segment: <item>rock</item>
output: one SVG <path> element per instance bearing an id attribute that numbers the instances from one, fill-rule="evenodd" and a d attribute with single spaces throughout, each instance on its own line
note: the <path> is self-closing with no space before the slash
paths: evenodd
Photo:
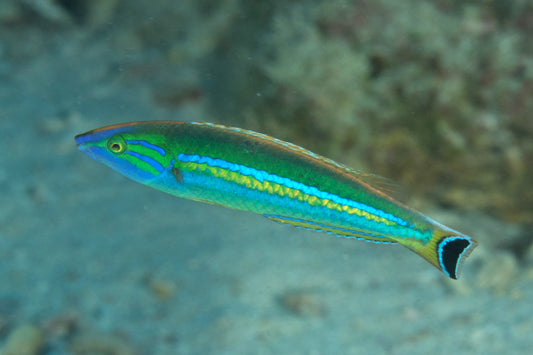
<path id="1" fill-rule="evenodd" d="M 42 18 L 52 23 L 60 25 L 67 25 L 72 23 L 72 19 L 69 13 L 63 7 L 59 5 L 57 1 L 51 0 L 23 0 L 25 6 L 30 9 Z"/>
<path id="2" fill-rule="evenodd" d="M 533 267 L 533 242 L 532 244 L 528 246 L 525 252 L 524 257 L 524 263 L 528 266 L 529 266 Z"/>
<path id="3" fill-rule="evenodd" d="M 86 24 L 93 27 L 110 23 L 118 3 L 118 0 L 72 0 L 67 2 L 54 0 L 23 0 L 26 7 L 45 20 L 58 25 L 69 25 L 73 23 L 77 23 Z M 7 8 L 4 12 L 8 14 L 8 18 L 13 17 L 14 11 L 20 8 L 20 6 L 16 7 L 13 5 L 9 7 L 3 6 Z M 0 12 L 0 19 L 2 17 Z"/>
<path id="4" fill-rule="evenodd" d="M 172 281 L 160 279 L 152 279 L 148 281 L 148 286 L 150 290 L 155 296 L 161 300 L 167 300 L 171 298 L 175 294 L 176 288 L 176 284 Z"/>
<path id="5" fill-rule="evenodd" d="M 118 355 L 133 355 L 138 353 L 133 348 L 122 339 L 116 336 L 103 334 L 84 334 L 75 338 L 72 342 L 70 349 L 73 355 L 88 355 L 95 354 Z"/>
<path id="6" fill-rule="evenodd" d="M 0 24 L 6 24 L 15 22 L 19 20 L 23 16 L 21 8 L 18 3 L 14 0 L 4 0 L 0 2 Z"/>
<path id="7" fill-rule="evenodd" d="M 288 291 L 283 294 L 279 297 L 279 302 L 283 308 L 292 313 L 297 315 L 306 316 L 321 316 L 325 314 L 326 308 L 322 300 L 318 297 L 307 291 L 296 290 L 294 291 Z"/>
<path id="8" fill-rule="evenodd" d="M 115 12 L 118 2 L 118 0 L 88 0 L 84 1 L 86 9 L 85 19 L 85 23 L 86 23 L 92 26 L 98 26 L 107 24 L 111 22 Z"/>
<path id="9" fill-rule="evenodd" d="M 70 312 L 65 313 L 57 315 L 42 322 L 42 327 L 43 331 L 46 335 L 47 339 L 63 339 L 72 336 L 76 331 L 79 326 L 79 317 L 76 313 Z"/>
<path id="10" fill-rule="evenodd" d="M 36 355 L 40 353 L 44 345 L 44 338 L 40 329 L 32 325 L 28 324 L 26 325 L 22 325 L 14 329 L 9 335 L 3 348 L 0 352 L 0 355 Z"/>
<path id="11" fill-rule="evenodd" d="M 497 293 L 504 293 L 508 292 L 510 287 L 517 277 L 519 269 L 518 263 L 515 257 L 511 253 L 505 252 L 495 252 L 488 256 L 484 261 L 478 274 L 477 280 L 476 282 L 477 286 L 491 290 Z"/>

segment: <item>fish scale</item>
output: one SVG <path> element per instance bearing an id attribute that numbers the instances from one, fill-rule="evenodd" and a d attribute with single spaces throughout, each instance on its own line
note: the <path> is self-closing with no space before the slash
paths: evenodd
<path id="1" fill-rule="evenodd" d="M 274 221 L 307 229 L 326 232 L 330 234 L 380 243 L 398 243 L 413 251 L 452 278 L 457 278 L 464 260 L 476 246 L 476 242 L 468 236 L 442 225 L 428 217 L 402 204 L 365 182 L 364 174 L 293 144 L 257 132 L 210 123 L 166 121 L 148 121 L 113 125 L 100 128 L 78 135 L 75 139 L 79 149 L 88 155 L 136 181 L 176 196 L 261 214 Z"/>

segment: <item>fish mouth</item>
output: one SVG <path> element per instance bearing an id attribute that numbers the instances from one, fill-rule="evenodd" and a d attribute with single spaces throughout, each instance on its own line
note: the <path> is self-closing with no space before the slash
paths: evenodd
<path id="1" fill-rule="evenodd" d="M 85 133 L 79 134 L 74 137 L 75 141 L 78 148 L 85 147 L 86 147 L 86 144 L 94 141 L 94 136 L 93 138 L 91 132 L 87 132 Z"/>
<path id="2" fill-rule="evenodd" d="M 79 150 L 83 151 L 87 149 L 86 141 L 84 138 L 84 134 L 79 134 L 81 135 L 76 135 L 74 138 L 76 145 Z"/>
<path id="3" fill-rule="evenodd" d="M 91 132 L 87 132 L 87 133 L 80 134 L 75 136 L 75 142 L 78 150 L 89 156 L 94 159 L 96 159 L 97 155 L 95 151 L 95 150 L 99 149 L 93 145 L 94 142 L 97 141 L 93 135 L 92 136 Z"/>
<path id="4" fill-rule="evenodd" d="M 86 151 L 91 149 L 93 147 L 99 142 L 103 140 L 108 138 L 108 134 L 105 134 L 105 132 L 97 132 L 96 130 L 92 130 L 87 132 L 76 135 L 74 139 L 78 149 L 82 151 Z"/>
<path id="5" fill-rule="evenodd" d="M 82 151 L 87 149 L 87 148 L 86 144 L 83 143 L 81 139 L 81 135 L 77 135 L 79 136 L 75 136 L 75 140 L 77 148 Z"/>

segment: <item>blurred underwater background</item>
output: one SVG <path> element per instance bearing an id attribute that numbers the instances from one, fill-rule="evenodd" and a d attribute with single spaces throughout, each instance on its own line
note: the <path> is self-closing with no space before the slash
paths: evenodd
<path id="1" fill-rule="evenodd" d="M 229 0 L 4 0 L 0 1 L 0 355 L 129 354 L 528 354 L 533 347 L 533 234 L 533 2 L 526 0 L 409 0 L 283 0 L 261 1 Z M 275 224 L 263 217 L 171 197 L 131 181 L 77 152 L 73 135 L 110 124 L 140 120 L 205 121 L 240 127 L 272 135 L 358 169 L 391 179 L 385 188 L 404 203 L 476 239 L 480 245 L 466 261 L 461 278 L 455 282 L 404 248 L 349 240 Z"/>

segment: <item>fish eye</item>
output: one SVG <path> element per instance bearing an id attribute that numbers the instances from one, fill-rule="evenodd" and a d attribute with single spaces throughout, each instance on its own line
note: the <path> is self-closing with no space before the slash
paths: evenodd
<path id="1" fill-rule="evenodd" d="M 122 137 L 118 136 L 113 136 L 108 140 L 107 144 L 107 148 L 112 152 L 116 154 L 120 154 L 124 152 L 126 149 L 127 145 L 125 141 Z"/>

